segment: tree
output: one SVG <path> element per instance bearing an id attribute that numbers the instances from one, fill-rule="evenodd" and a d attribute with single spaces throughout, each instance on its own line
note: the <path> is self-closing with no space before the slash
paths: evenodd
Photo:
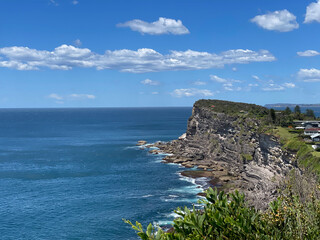
<path id="1" fill-rule="evenodd" d="M 294 112 L 295 114 L 299 114 L 300 115 L 301 114 L 301 110 L 299 105 L 296 105 L 295 109 L 294 107 Z"/>
<path id="2" fill-rule="evenodd" d="M 274 109 L 270 109 L 270 116 L 272 120 L 273 124 L 274 122 L 275 124 L 276 118 L 275 110 Z"/>
<path id="3" fill-rule="evenodd" d="M 306 116 L 311 118 L 314 119 L 316 118 L 313 110 L 309 109 L 307 109 L 306 112 Z"/>
<path id="4" fill-rule="evenodd" d="M 285 111 L 284 111 L 286 115 L 290 115 L 292 112 L 290 108 L 288 107 L 286 107 Z"/>

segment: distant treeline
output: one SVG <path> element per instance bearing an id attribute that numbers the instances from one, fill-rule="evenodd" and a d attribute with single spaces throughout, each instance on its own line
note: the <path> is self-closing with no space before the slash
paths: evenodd
<path id="1" fill-rule="evenodd" d="M 296 104 L 282 103 L 278 103 L 276 104 L 266 104 L 265 107 L 270 108 L 287 108 L 285 107 L 293 108 L 298 105 L 299 106 L 304 108 L 309 107 L 313 108 L 314 107 L 320 107 L 320 104 Z"/>

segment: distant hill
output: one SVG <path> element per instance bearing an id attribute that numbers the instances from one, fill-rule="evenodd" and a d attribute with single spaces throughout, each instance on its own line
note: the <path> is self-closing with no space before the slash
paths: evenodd
<path id="1" fill-rule="evenodd" d="M 288 107 L 293 108 L 298 105 L 301 107 L 309 107 L 311 108 L 316 107 L 320 107 L 320 103 L 316 104 L 299 104 L 283 103 L 277 103 L 275 104 L 266 104 L 265 107 L 270 108 L 279 108 Z"/>

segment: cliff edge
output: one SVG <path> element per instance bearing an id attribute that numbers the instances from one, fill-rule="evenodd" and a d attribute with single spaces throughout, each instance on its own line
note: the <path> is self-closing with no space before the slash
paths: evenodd
<path id="1" fill-rule="evenodd" d="M 292 161 L 294 156 L 281 148 L 280 142 L 274 136 L 266 134 L 263 128 L 266 126 L 270 118 L 268 109 L 258 105 L 215 100 L 199 100 L 194 105 L 192 112 L 192 116 L 189 118 L 186 133 L 177 140 L 157 145 L 162 151 L 173 154 L 164 158 L 165 162 L 172 162 L 181 164 L 186 167 L 190 168 L 196 166 L 205 171 L 204 176 L 212 177 L 215 185 L 222 186 L 226 191 L 238 189 L 245 193 L 248 201 L 256 207 L 262 209 L 266 208 L 268 203 L 276 197 L 280 181 L 293 169 L 297 169 L 297 167 Z"/>

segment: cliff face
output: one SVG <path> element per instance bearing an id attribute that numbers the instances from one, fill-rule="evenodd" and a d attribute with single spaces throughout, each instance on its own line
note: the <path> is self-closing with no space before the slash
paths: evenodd
<path id="1" fill-rule="evenodd" d="M 265 208 L 270 200 L 276 197 L 279 182 L 291 169 L 296 168 L 292 163 L 293 156 L 282 150 L 280 145 L 274 137 L 265 134 L 261 134 L 258 130 L 261 124 L 260 118 L 250 117 L 250 112 L 243 110 L 241 103 L 238 107 L 237 113 L 220 112 L 215 111 L 215 105 L 209 106 L 202 106 L 196 103 L 193 109 L 192 115 L 189 119 L 186 134 L 179 139 L 169 143 L 164 147 L 165 151 L 174 154 L 164 159 L 169 162 L 180 163 L 187 167 L 197 166 L 210 172 L 216 180 L 215 182 L 224 185 L 226 189 L 232 190 L 239 189 L 246 194 L 249 201 L 258 208 Z M 211 103 L 219 104 L 219 102 L 215 101 Z M 246 108 L 248 104 L 242 106 Z"/>

